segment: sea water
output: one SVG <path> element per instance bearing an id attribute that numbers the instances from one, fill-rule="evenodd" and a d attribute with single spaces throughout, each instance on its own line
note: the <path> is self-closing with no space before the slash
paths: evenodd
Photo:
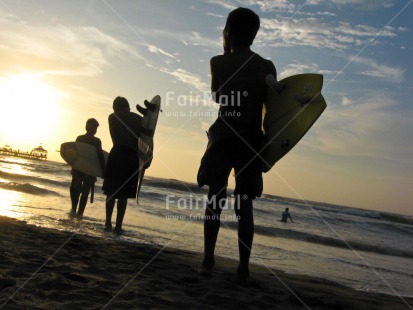
<path id="1" fill-rule="evenodd" d="M 281 270 L 289 273 L 309 275 L 331 280 L 359 290 L 413 297 L 413 217 L 315 202 L 303 201 L 266 195 L 254 201 L 255 235 L 251 261 L 268 268 L 276 276 L 275 270 Z M 0 156 L 0 215 L 19 219 L 35 225 L 102 237 L 118 239 L 203 252 L 203 219 L 207 190 L 198 188 L 195 184 L 174 180 L 149 177 L 145 178 L 138 205 L 134 199 L 129 199 L 123 227 L 126 233 L 120 237 L 103 231 L 105 215 L 105 197 L 101 190 L 102 180 L 96 183 L 94 203 L 88 203 L 82 220 L 69 215 L 71 207 L 69 189 L 71 180 L 70 167 L 66 164 L 47 161 L 40 161 Z M 233 200 L 229 199 L 227 209 L 222 212 L 222 223 L 216 249 L 217 255 L 238 259 L 237 236 L 237 220 L 232 207 Z M 294 223 L 279 222 L 281 213 L 287 206 L 290 210 Z M 117 218 L 115 208 L 113 221 Z"/>

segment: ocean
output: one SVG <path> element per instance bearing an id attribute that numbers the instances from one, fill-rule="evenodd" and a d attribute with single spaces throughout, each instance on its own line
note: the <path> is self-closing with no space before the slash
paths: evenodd
<path id="1" fill-rule="evenodd" d="M 302 274 L 331 280 L 358 290 L 409 297 L 413 297 L 413 218 L 402 215 L 358 209 L 317 202 L 312 202 L 267 195 L 254 201 L 255 234 L 251 262 L 256 264 L 294 274 Z M 198 188 L 195 184 L 169 179 L 147 177 L 142 187 L 139 206 L 134 199 L 129 200 L 124 221 L 125 235 L 119 236 L 103 231 L 105 214 L 105 197 L 101 192 L 102 179 L 96 183 L 94 204 L 88 203 L 82 219 L 70 216 L 70 205 L 69 188 L 71 180 L 70 167 L 66 164 L 49 161 L 41 161 L 12 157 L 0 156 L 0 215 L 23 220 L 30 224 L 83 234 L 170 247 L 199 252 L 203 251 L 203 217 L 207 190 Z M 222 213 L 223 222 L 217 242 L 216 255 L 238 259 L 237 238 L 237 220 L 231 206 L 233 202 L 229 198 L 229 208 Z M 287 206 L 295 223 L 280 223 L 281 213 Z M 117 218 L 115 208 L 113 221 Z"/>

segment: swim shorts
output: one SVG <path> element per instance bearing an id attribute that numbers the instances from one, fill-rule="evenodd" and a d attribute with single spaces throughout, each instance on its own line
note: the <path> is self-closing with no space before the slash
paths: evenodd
<path id="1" fill-rule="evenodd" d="M 118 145 L 115 145 L 110 152 L 107 163 L 103 187 L 104 194 L 111 198 L 136 198 L 137 186 L 139 174 L 139 162 L 138 153 L 134 150 L 130 148 Z"/>
<path id="2" fill-rule="evenodd" d="M 246 195 L 251 199 L 258 197 L 262 194 L 263 188 L 263 181 L 261 169 L 262 161 L 257 154 L 261 149 L 263 144 L 263 140 L 262 135 L 255 135 L 247 138 L 235 136 L 231 139 L 215 140 L 209 137 L 207 148 L 201 162 L 197 178 L 198 186 L 208 185 L 220 186 L 226 189 L 228 182 L 228 178 L 231 172 L 234 167 L 236 184 L 234 192 L 234 195 Z"/>

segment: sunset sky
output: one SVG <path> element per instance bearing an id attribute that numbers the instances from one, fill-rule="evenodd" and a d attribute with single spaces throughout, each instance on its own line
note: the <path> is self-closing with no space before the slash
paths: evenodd
<path id="1" fill-rule="evenodd" d="M 102 140 L 104 149 L 109 151 L 112 145 L 106 119 L 112 111 L 112 100 L 119 95 L 126 97 L 133 106 L 158 94 L 162 97 L 162 109 L 155 138 L 155 160 L 146 175 L 196 182 L 196 173 L 207 142 L 205 131 L 215 119 L 212 115 L 218 107 L 209 100 L 209 58 L 222 53 L 221 33 L 228 13 L 238 6 L 252 8 L 261 18 L 261 28 L 251 49 L 275 63 L 279 79 L 301 73 L 320 73 L 324 75 L 323 93 L 328 105 L 321 117 L 295 148 L 264 176 L 264 192 L 276 195 L 413 215 L 413 146 L 411 139 L 413 132 L 413 59 L 413 3 L 406 0 L 311 0 L 305 1 L 203 0 L 171 0 L 35 1 L 0 0 L 0 146 L 7 145 L 29 151 L 41 143 L 49 152 L 49 160 L 62 161 L 58 152 L 61 143 L 74 140 L 83 133 L 86 120 L 94 116 L 100 123 L 97 135 Z M 230 187 L 235 181 L 230 178 Z"/>

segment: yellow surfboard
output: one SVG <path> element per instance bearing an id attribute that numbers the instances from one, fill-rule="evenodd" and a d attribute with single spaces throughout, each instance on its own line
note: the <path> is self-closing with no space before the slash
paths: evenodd
<path id="1" fill-rule="evenodd" d="M 79 171 L 88 175 L 103 178 L 103 174 L 96 147 L 92 145 L 80 142 L 66 142 L 61 145 L 60 150 L 60 154 L 63 159 L 73 168 Z M 105 162 L 107 162 L 108 154 L 106 151 L 103 151 Z"/>
<path id="2" fill-rule="evenodd" d="M 271 75 L 267 79 L 267 83 L 269 87 L 263 111 L 263 128 L 265 140 L 264 148 L 260 154 L 263 160 L 262 172 L 267 172 L 285 155 L 296 145 L 312 126 L 322 113 L 326 107 L 326 103 L 321 93 L 323 82 L 323 76 L 319 74 L 300 74 L 288 77 L 278 82 Z"/>

